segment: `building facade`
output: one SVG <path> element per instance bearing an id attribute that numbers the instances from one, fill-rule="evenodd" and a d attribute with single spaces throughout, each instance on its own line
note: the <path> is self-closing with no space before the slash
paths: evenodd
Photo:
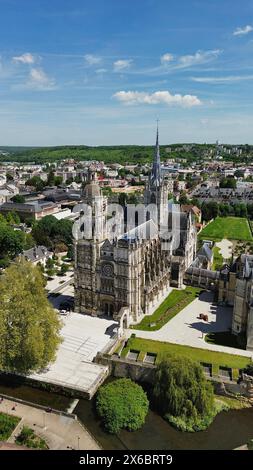
<path id="1" fill-rule="evenodd" d="M 194 221 L 191 215 L 179 211 L 177 231 L 177 238 L 174 234 L 172 224 L 173 218 L 168 207 L 168 186 L 161 173 L 158 132 L 157 128 L 157 136 L 152 170 L 144 192 L 144 203 L 141 216 L 139 210 L 130 227 L 125 230 L 125 221 L 123 216 L 116 221 L 114 230 L 107 211 L 107 200 L 103 196 L 99 187 L 94 173 L 89 175 L 89 180 L 84 189 L 83 200 L 91 211 L 91 222 L 88 231 L 84 221 L 83 235 L 75 242 L 75 311 L 96 316 L 107 314 L 115 317 L 124 306 L 128 308 L 132 323 L 137 323 L 147 314 L 151 313 L 165 297 L 169 286 L 173 285 L 177 287 L 182 287 L 184 272 L 194 259 L 196 248 L 196 233 Z M 156 208 L 155 215 L 146 209 L 151 206 Z"/>

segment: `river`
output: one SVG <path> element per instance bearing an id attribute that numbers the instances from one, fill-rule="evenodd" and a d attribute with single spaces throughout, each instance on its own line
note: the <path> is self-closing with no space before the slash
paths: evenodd
<path id="1" fill-rule="evenodd" d="M 84 425 L 95 437 L 100 443 L 104 449 L 111 450 L 123 449 L 138 450 L 151 450 L 206 449 L 229 450 L 246 443 L 248 440 L 253 438 L 253 408 L 223 412 L 219 414 L 209 428 L 205 431 L 193 433 L 184 433 L 176 430 L 160 417 L 157 413 L 150 411 L 143 427 L 138 431 L 133 432 L 121 431 L 118 436 L 110 435 L 103 430 L 100 420 L 97 417 L 94 410 L 94 400 L 89 400 L 80 399 L 74 411 Z M 11 384 L 8 380 L 8 384 L 0 378 L 0 393 L 19 398 L 35 403 L 66 411 L 69 406 L 73 402 L 73 398 L 69 398 L 61 395 L 37 389 L 25 385 Z"/>

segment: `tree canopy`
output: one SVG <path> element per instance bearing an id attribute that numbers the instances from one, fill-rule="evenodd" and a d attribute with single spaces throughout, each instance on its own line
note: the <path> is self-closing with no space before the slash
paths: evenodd
<path id="1" fill-rule="evenodd" d="M 44 289 L 44 282 L 43 277 L 39 268 L 22 259 L 7 268 L 0 279 L 0 366 L 1 370 L 22 373 L 26 373 L 44 368 L 52 361 L 54 361 L 57 349 L 60 342 L 60 334 L 61 323 L 55 311 L 49 302 Z"/>
<path id="2" fill-rule="evenodd" d="M 43 245 L 48 248 L 55 249 L 57 245 L 64 243 L 68 248 L 72 243 L 72 227 L 73 223 L 69 220 L 66 219 L 58 220 L 53 215 L 49 215 L 44 217 L 39 221 L 34 224 L 32 231 L 32 235 L 38 245 Z"/>
<path id="3" fill-rule="evenodd" d="M 153 393 L 154 404 L 160 413 L 173 424 L 183 430 L 194 431 L 194 430 L 203 429 L 209 425 L 214 416 L 214 398 L 212 385 L 205 379 L 202 369 L 200 365 L 187 358 L 172 356 L 164 360 L 158 365 L 155 375 L 155 382 Z"/>
<path id="4" fill-rule="evenodd" d="M 146 416 L 148 412 L 149 404 L 147 396 L 142 387 L 136 384 L 129 379 L 119 379 L 101 387 L 98 392 L 96 402 L 96 408 L 99 415 L 103 420 L 103 422 L 107 431 L 114 434 L 118 433 L 122 429 L 127 429 L 131 431 L 137 430 L 144 424 Z"/>

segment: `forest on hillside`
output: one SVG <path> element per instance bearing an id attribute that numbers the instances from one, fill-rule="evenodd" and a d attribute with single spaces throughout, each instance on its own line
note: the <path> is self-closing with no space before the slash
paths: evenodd
<path id="1" fill-rule="evenodd" d="M 65 159 L 74 159 L 78 161 L 87 160 L 94 160 L 103 161 L 106 163 L 145 163 L 151 161 L 154 153 L 154 146 L 121 145 L 123 146 L 100 146 L 96 147 L 80 146 L 37 147 L 30 148 L 28 147 L 1 147 L 0 150 L 9 154 L 7 155 L 0 155 L 0 162 L 17 162 L 24 163 L 28 162 L 41 163 L 48 163 Z M 161 159 L 165 160 L 169 158 L 183 158 L 187 161 L 196 161 L 208 147 L 213 147 L 210 145 L 192 144 L 191 150 L 185 151 L 183 144 L 161 145 L 160 150 Z M 167 151 L 169 146 L 171 151 Z"/>

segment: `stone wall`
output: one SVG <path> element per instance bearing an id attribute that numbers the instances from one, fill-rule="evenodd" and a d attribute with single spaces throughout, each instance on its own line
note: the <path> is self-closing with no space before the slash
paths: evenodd
<path id="1" fill-rule="evenodd" d="M 152 383 L 154 382 L 154 375 L 156 366 L 139 362 L 135 362 L 125 359 L 121 359 L 114 356 L 109 356 L 98 353 L 95 359 L 96 363 L 109 366 L 111 375 L 114 377 L 123 378 L 121 377 L 130 378 L 135 381 L 141 382 Z"/>

